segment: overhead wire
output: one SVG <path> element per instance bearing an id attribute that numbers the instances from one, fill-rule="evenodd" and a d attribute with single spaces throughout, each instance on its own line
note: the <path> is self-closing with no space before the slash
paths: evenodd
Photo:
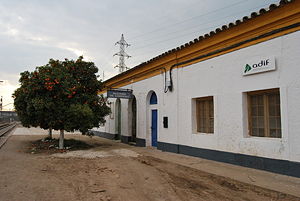
<path id="1" fill-rule="evenodd" d="M 199 28 L 199 26 L 221 20 L 222 19 L 231 17 L 248 11 L 251 10 L 263 7 L 269 5 L 274 2 L 279 2 L 277 1 L 272 1 L 272 2 L 246 10 L 240 11 L 237 13 L 221 17 L 211 21 L 203 23 L 199 25 L 199 23 L 195 28 L 195 23 L 191 24 L 192 28 L 188 29 L 184 29 L 183 31 L 174 31 L 157 36 L 157 35 L 150 38 L 151 40 L 149 41 L 154 41 L 170 35 L 174 35 L 174 33 L 178 34 L 179 33 L 185 33 L 172 38 L 168 37 L 167 39 L 161 40 L 141 46 L 136 48 L 132 48 L 130 52 L 134 52 L 137 50 L 146 48 L 150 46 L 153 46 L 157 44 L 162 44 L 177 39 L 182 38 L 195 33 L 199 33 L 201 31 L 213 28 L 216 28 L 226 23 L 224 23 L 216 25 L 203 28 L 199 30 L 193 31 L 190 30 L 194 30 Z M 139 44 L 138 41 L 143 39 L 144 38 L 148 35 L 158 32 L 165 31 L 170 28 L 183 23 L 197 19 L 201 17 L 205 17 L 224 9 L 231 8 L 237 5 L 239 5 L 243 3 L 245 3 L 249 0 L 244 1 L 239 1 L 229 5 L 208 12 L 203 14 L 185 19 L 179 22 L 173 23 L 153 30 L 127 39 L 132 44 L 136 43 Z M 140 54 L 132 54 L 133 56 L 132 60 L 136 60 L 136 58 L 144 55 L 147 55 L 152 52 L 160 52 L 174 47 L 174 43 L 170 48 L 162 48 L 145 52 L 142 51 Z M 132 63 L 141 63 L 141 58 L 137 58 L 137 62 L 129 62 Z M 137 40 L 132 40 L 134 39 L 139 39 Z M 136 65 L 132 65 L 130 66 L 134 66 Z M 188 30 L 189 32 L 186 31 Z"/>
<path id="2" fill-rule="evenodd" d="M 181 24 L 194 19 L 205 16 L 227 8 L 231 8 L 232 7 L 248 1 L 250 0 L 242 0 L 236 3 L 231 4 L 227 6 L 220 8 L 214 10 L 200 15 L 189 18 L 186 19 L 179 22 L 173 23 L 167 26 L 163 26 L 161 27 L 148 32 L 135 36 L 131 38 L 130 39 L 130 36 L 128 40 L 132 40 L 136 38 L 139 38 L 145 35 L 152 34 L 152 33 L 160 31 L 166 28 L 167 28 L 178 25 L 179 24 Z"/>
<path id="3" fill-rule="evenodd" d="M 153 43 L 144 44 L 143 46 L 138 46 L 133 49 L 135 50 L 145 48 L 159 43 L 159 44 L 167 42 L 171 40 L 172 40 L 195 33 L 208 29 L 216 28 L 223 25 L 224 23 L 203 28 L 202 29 L 190 32 L 189 30 L 197 29 L 201 26 L 207 24 L 209 24 L 213 22 L 218 21 L 221 19 L 219 18 L 214 20 L 213 20 L 200 24 L 199 23 L 196 27 L 194 26 L 190 29 L 186 29 L 182 31 L 178 31 L 170 32 L 165 34 L 159 38 L 160 40 L 163 36 L 164 37 L 171 35 L 175 33 L 180 33 L 189 31 L 188 33 L 184 34 L 164 40 L 157 41 Z M 260 6 L 259 6 L 249 9 L 241 11 L 238 12 L 230 15 L 220 17 L 222 18 L 222 19 L 231 17 L 254 9 L 260 8 L 263 6 L 269 5 L 270 4 L 265 4 Z"/>
<path id="4" fill-rule="evenodd" d="M 153 43 L 146 44 L 146 45 L 135 48 L 132 50 L 134 51 L 138 49 L 141 49 L 158 44 L 160 44 L 168 42 L 172 40 L 173 40 L 184 37 L 185 36 L 190 35 L 194 33 L 197 33 L 201 31 L 209 29 L 210 31 L 212 28 L 216 28 L 222 26 L 224 23 L 216 25 L 213 26 L 207 27 L 206 27 L 202 29 L 195 31 L 190 32 L 174 37 L 157 41 Z M 249 9 L 241 11 L 232 15 L 225 16 L 226 18 L 229 17 L 236 15 L 240 13 L 243 13 L 253 9 L 260 8 L 264 6 L 268 5 L 270 4 L 266 4 L 259 6 Z M 147 54 L 151 52 L 155 52 L 160 50 L 155 50 L 153 51 L 152 51 L 140 54 L 133 54 L 133 56 L 141 56 Z M 219 18 L 209 22 L 210 23 L 216 21 L 220 20 Z M 166 35 L 167 36 L 171 35 L 170 34 Z M 204 24 L 208 24 L 208 23 L 204 23 Z M 221 18 L 224 19 L 224 17 Z"/>

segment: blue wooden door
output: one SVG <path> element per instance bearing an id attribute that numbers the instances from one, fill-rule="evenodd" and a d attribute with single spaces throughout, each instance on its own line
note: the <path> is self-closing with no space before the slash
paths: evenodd
<path id="1" fill-rule="evenodd" d="M 151 121 L 151 132 L 152 142 L 152 146 L 157 147 L 157 110 L 155 109 L 156 110 L 152 110 Z"/>

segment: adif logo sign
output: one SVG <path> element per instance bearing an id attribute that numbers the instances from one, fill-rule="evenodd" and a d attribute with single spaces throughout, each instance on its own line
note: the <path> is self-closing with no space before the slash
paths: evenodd
<path id="1" fill-rule="evenodd" d="M 256 58 L 252 59 L 245 64 L 243 68 L 243 75 L 248 75 L 258 73 L 275 70 L 276 69 L 275 64 L 275 58 L 273 57 L 269 57 L 267 58 Z"/>
<path id="2" fill-rule="evenodd" d="M 252 68 L 251 67 L 249 64 L 246 64 L 245 68 L 244 73 L 248 73 L 246 72 L 251 71 Z"/>

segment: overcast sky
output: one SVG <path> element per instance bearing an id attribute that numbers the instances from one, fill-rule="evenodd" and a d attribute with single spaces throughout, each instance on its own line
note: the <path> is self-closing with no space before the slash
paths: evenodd
<path id="1" fill-rule="evenodd" d="M 0 94 L 3 98 L 4 110 L 11 110 L 13 100 L 11 96 L 13 92 L 18 86 L 19 73 L 26 70 L 33 71 L 35 67 L 46 64 L 52 58 L 61 60 L 65 58 L 75 59 L 82 54 L 87 61 L 93 61 L 99 69 L 99 74 L 105 80 L 117 74 L 119 70 L 113 67 L 118 64 L 118 58 L 112 55 L 119 51 L 119 47 L 114 45 L 120 39 L 122 32 L 127 42 L 132 45 L 125 50 L 132 57 L 126 60 L 126 65 L 131 68 L 168 50 L 172 49 L 226 24 L 242 17 L 278 1 L 278 0 L 150 0 L 48 0 L 0 0 L 0 80 L 4 81 L 0 86 Z"/>

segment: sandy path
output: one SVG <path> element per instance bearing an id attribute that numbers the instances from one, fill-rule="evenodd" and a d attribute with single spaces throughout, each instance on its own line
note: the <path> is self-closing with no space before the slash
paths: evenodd
<path id="1" fill-rule="evenodd" d="M 165 200 L 175 201 L 180 200 L 255 200 L 300 200 L 299 198 L 289 195 L 265 189 L 255 186 L 235 181 L 231 179 L 218 176 L 195 169 L 160 159 L 146 152 L 140 151 L 144 148 L 136 148 L 106 140 L 77 136 L 75 136 L 90 143 L 94 143 L 98 147 L 91 150 L 91 154 L 95 154 L 99 157 L 85 157 L 87 152 L 68 153 L 65 157 L 41 154 L 30 154 L 25 152 L 28 148 L 30 141 L 41 138 L 41 136 L 12 136 L 8 142 L 0 150 L 0 201 L 28 201 L 39 200 L 43 201 L 52 200 L 88 200 L 92 201 L 97 200 L 107 201 L 111 200 L 130 201 L 148 201 L 152 200 L 156 201 Z"/>

